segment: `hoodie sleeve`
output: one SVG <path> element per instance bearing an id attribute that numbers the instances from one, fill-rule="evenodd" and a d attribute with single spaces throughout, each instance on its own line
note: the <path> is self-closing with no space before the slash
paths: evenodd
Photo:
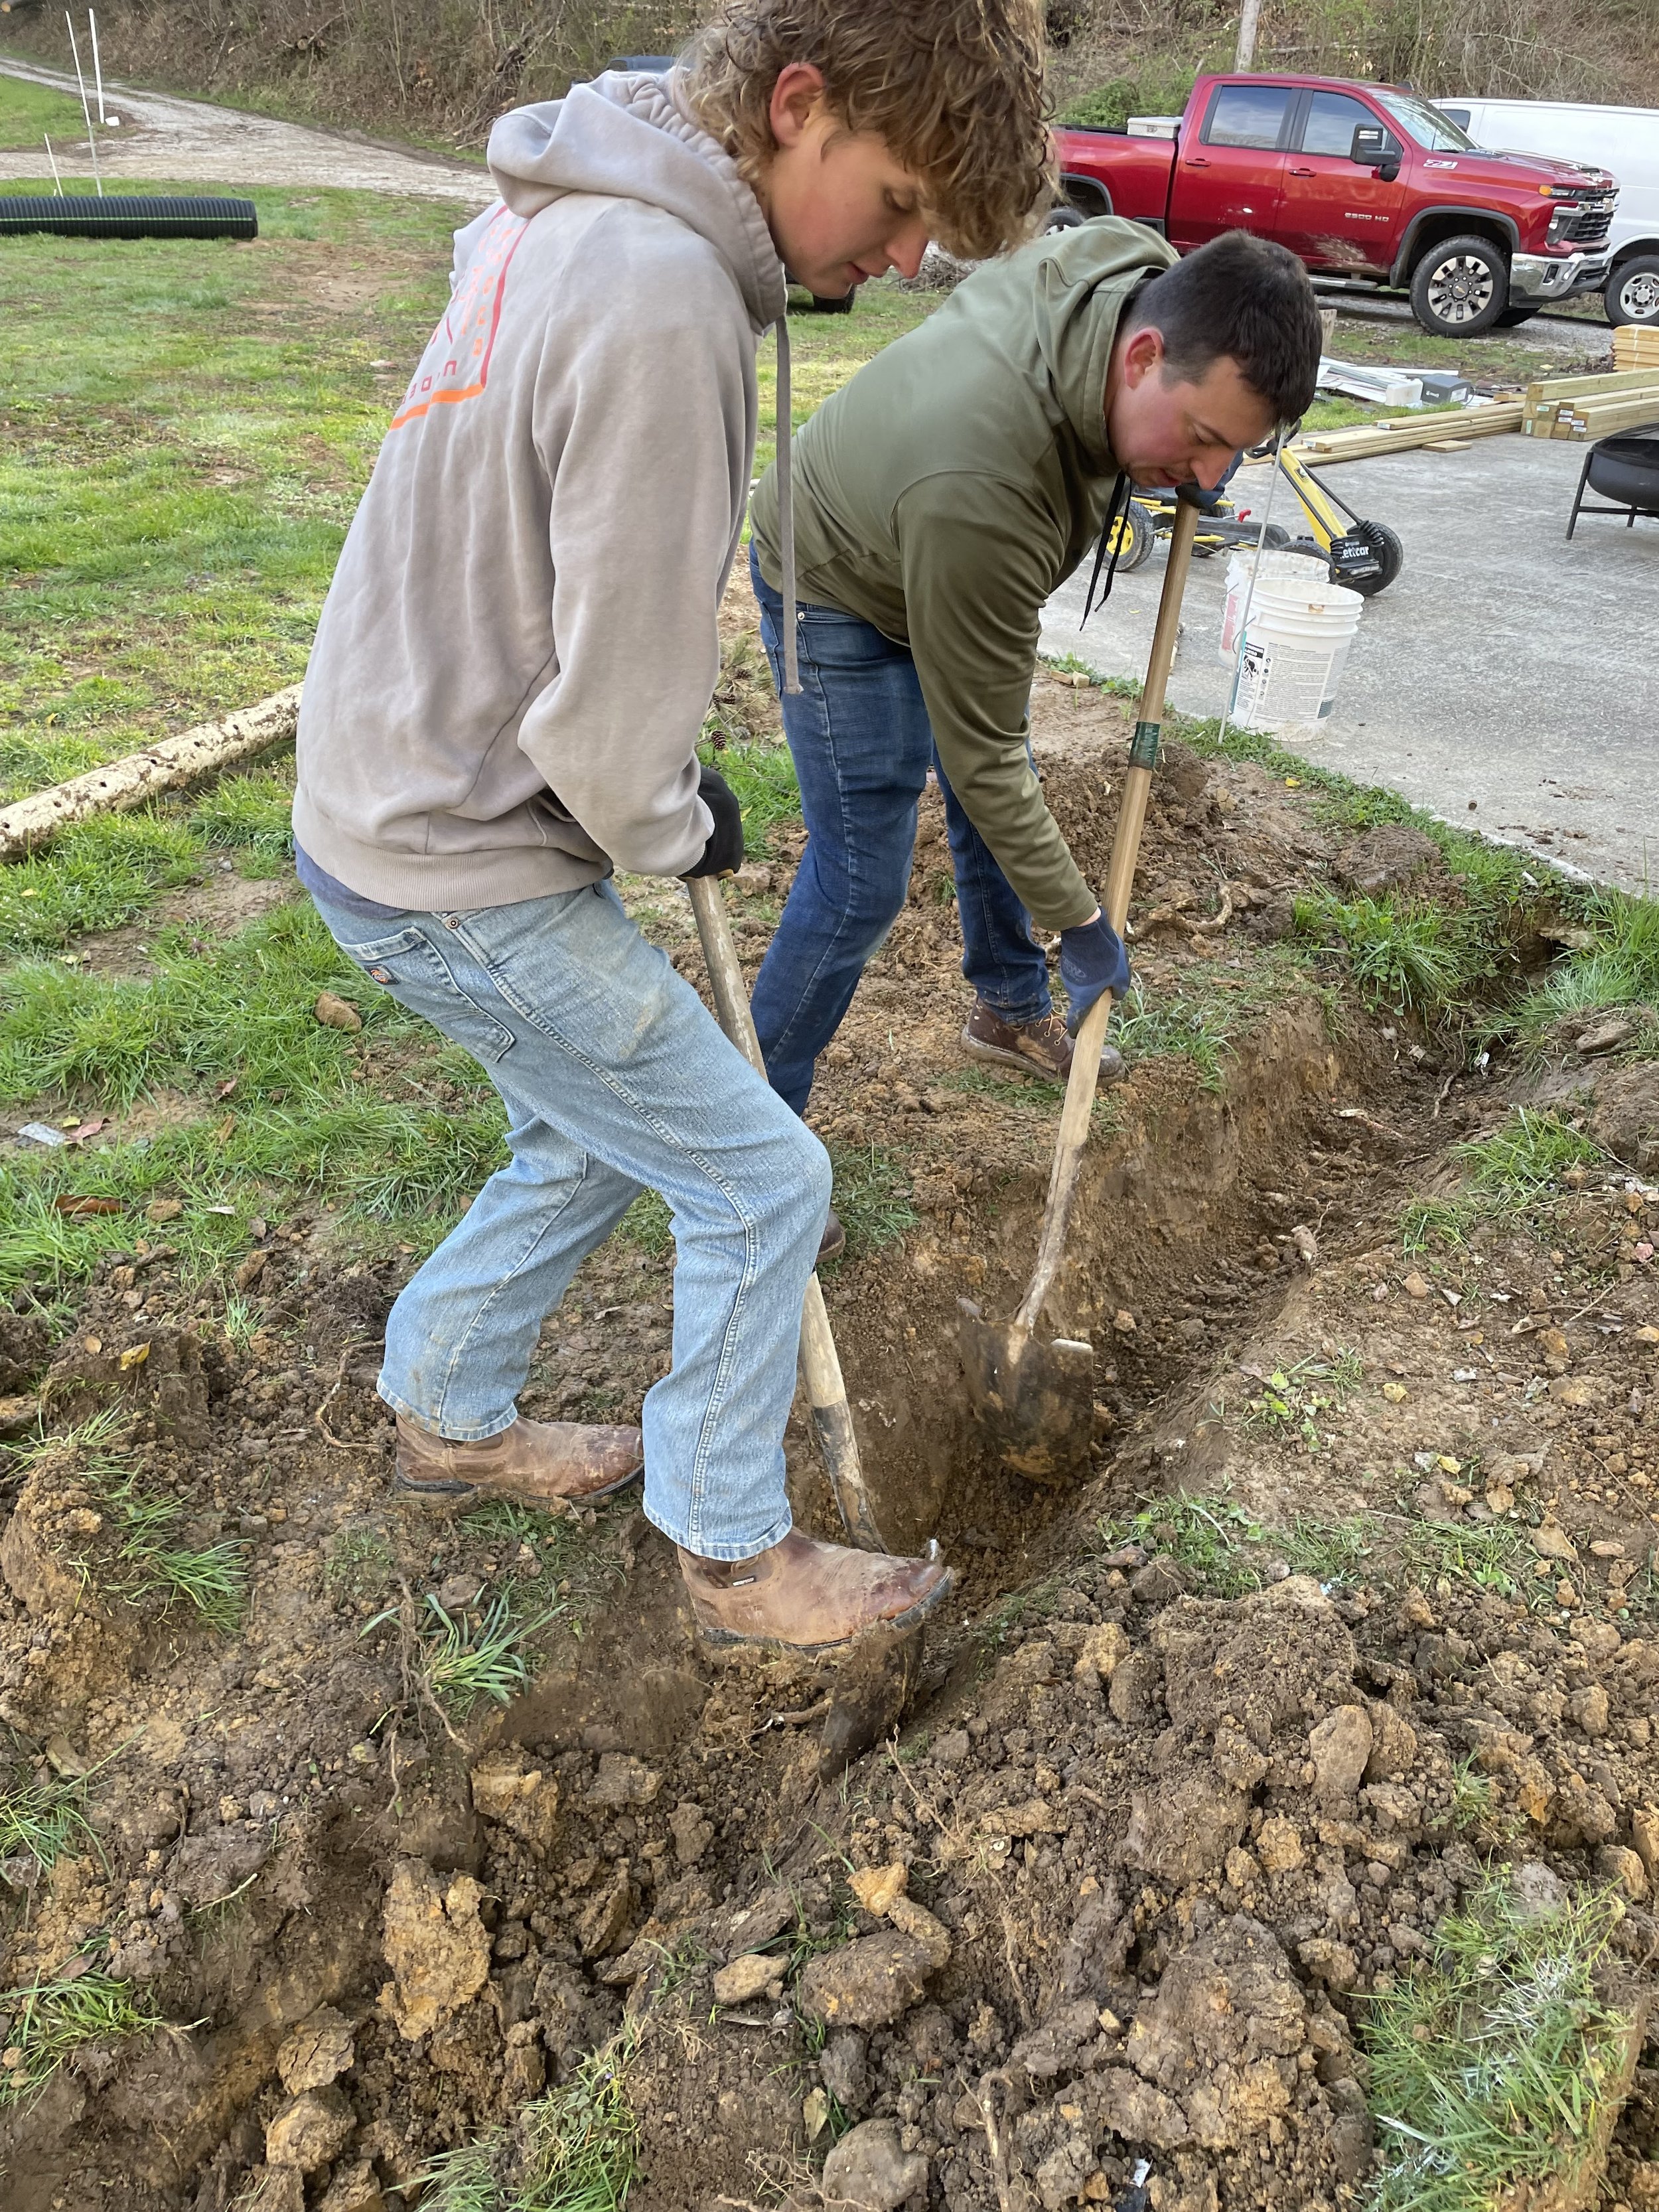
<path id="1" fill-rule="evenodd" d="M 747 489 L 754 338 L 738 295 L 709 249 L 678 226 L 602 217 L 586 264 L 602 270 L 601 296 L 561 300 L 562 326 L 537 394 L 536 441 L 549 482 L 549 538 L 554 577 L 551 621 L 557 669 L 524 718 L 519 742 L 561 804 L 617 867 L 641 873 L 679 875 L 702 855 L 713 821 L 699 797 L 696 748 L 720 669 L 717 611 Z M 568 333 L 575 318 L 587 320 L 590 333 L 574 349 Z"/>
<path id="2" fill-rule="evenodd" d="M 964 514 L 963 492 L 984 481 L 949 475 L 927 477 L 904 492 L 895 510 L 910 644 L 941 765 L 961 804 L 1032 919 L 1041 927 L 1059 931 L 1086 921 L 1099 902 L 1080 873 L 1048 807 L 1028 756 L 1029 702 L 1040 635 L 1040 611 L 1054 582 L 1036 548 L 1053 538 L 1053 520 L 1034 507 L 1022 517 L 1018 495 L 1006 486 L 979 515 Z"/>

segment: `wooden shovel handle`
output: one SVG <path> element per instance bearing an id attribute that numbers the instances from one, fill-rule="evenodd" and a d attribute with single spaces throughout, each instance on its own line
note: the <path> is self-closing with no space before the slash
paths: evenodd
<path id="1" fill-rule="evenodd" d="M 847 1534 L 856 1547 L 873 1552 L 885 1552 L 865 1483 L 844 1383 L 819 1278 L 812 1273 L 803 1302 L 799 1363 L 814 1434 Z M 711 981 L 719 1020 L 726 1034 L 764 1079 L 766 1072 L 719 878 L 703 876 L 686 879 Z"/>
<path id="2" fill-rule="evenodd" d="M 1109 872 L 1103 913 L 1120 938 L 1124 931 L 1156 760 L 1167 684 L 1177 639 L 1183 593 L 1199 517 L 1195 506 L 1178 501 L 1146 678 L 1140 700 Z M 1075 1190 L 1091 1122 L 1100 1061 L 1110 1015 L 1113 995 L 1105 992 L 1091 1006 L 1077 1030 L 1034 1273 L 1013 1326 L 1028 1335 L 1034 1329 L 1063 1255 Z"/>

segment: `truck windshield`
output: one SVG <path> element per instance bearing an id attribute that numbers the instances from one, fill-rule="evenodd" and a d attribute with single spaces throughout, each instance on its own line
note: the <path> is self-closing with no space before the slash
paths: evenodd
<path id="1" fill-rule="evenodd" d="M 1425 100 L 1390 88 L 1371 88 L 1374 94 L 1422 149 L 1432 152 L 1478 150 L 1467 133 Z"/>

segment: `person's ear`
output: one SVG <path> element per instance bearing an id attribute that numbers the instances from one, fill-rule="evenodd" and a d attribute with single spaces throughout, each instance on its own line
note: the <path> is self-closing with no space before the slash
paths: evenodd
<path id="1" fill-rule="evenodd" d="M 1132 333 L 1126 344 L 1121 364 L 1123 383 L 1130 389 L 1135 388 L 1162 368 L 1164 356 L 1164 344 L 1161 332 L 1151 326 L 1142 326 Z"/>
<path id="2" fill-rule="evenodd" d="M 773 89 L 769 107 L 769 119 L 775 143 L 779 149 L 791 148 L 801 143 L 823 103 L 823 81 L 821 71 L 811 64 L 792 62 L 781 70 Z"/>

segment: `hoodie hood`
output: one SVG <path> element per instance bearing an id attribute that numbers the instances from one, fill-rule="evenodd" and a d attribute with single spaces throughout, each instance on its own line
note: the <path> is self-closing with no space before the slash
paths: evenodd
<path id="1" fill-rule="evenodd" d="M 499 118 L 489 133 L 487 160 L 495 185 L 510 212 L 529 220 L 565 193 L 637 199 L 665 210 L 709 242 L 731 270 L 757 333 L 782 317 L 787 302 L 784 273 L 759 202 L 724 149 L 690 117 L 675 96 L 674 80 L 612 71 L 573 88 L 563 100 L 526 106 Z"/>
<path id="2" fill-rule="evenodd" d="M 1115 467 L 1108 441 L 1105 416 L 1106 381 L 1123 307 L 1140 283 L 1179 260 L 1175 248 L 1141 225 L 1119 222 L 1091 222 L 1054 233 L 1042 252 L 1032 290 L 1037 348 L 1054 397 L 1079 441 L 1091 473 L 1102 474 Z"/>

